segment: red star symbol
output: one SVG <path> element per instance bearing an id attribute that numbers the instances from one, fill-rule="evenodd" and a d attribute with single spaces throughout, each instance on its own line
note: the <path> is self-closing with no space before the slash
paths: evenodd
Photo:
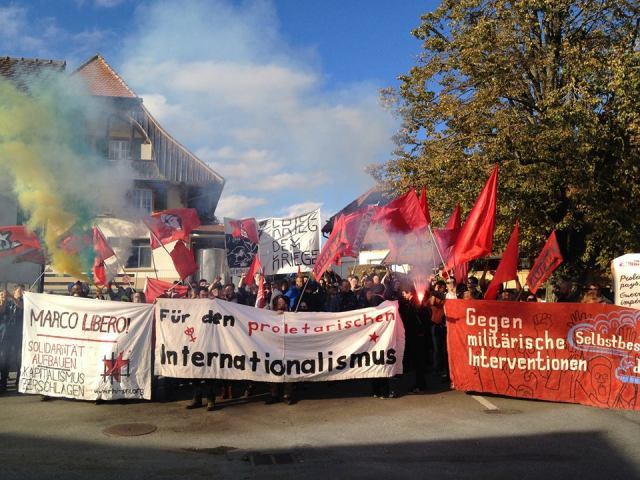
<path id="1" fill-rule="evenodd" d="M 124 353 L 120 352 L 117 358 L 113 358 L 113 354 L 111 359 L 103 359 L 105 370 L 103 377 L 109 376 L 119 382 L 121 380 L 122 370 L 120 370 L 124 367 L 128 367 L 129 363 L 129 360 L 123 358 L 123 354 Z"/>
<path id="2" fill-rule="evenodd" d="M 369 335 L 369 336 L 371 340 L 369 341 L 377 342 L 377 340 L 379 337 L 375 331 L 374 333 Z"/>

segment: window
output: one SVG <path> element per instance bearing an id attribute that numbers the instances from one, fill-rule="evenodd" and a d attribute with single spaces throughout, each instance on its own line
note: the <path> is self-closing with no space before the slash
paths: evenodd
<path id="1" fill-rule="evenodd" d="M 124 160 L 129 160 L 130 156 L 130 144 L 129 140 L 109 140 L 108 156 L 109 160 L 115 161 Z"/>
<path id="2" fill-rule="evenodd" d="M 153 192 L 149 189 L 144 189 L 138 188 L 133 190 L 132 195 L 132 203 L 134 207 L 142 210 L 149 214 L 153 213 Z"/>
<path id="3" fill-rule="evenodd" d="M 152 254 L 149 239 L 143 240 L 133 240 L 131 250 L 131 254 L 126 262 L 126 268 L 150 268 L 152 265 L 152 260 L 151 256 Z"/>

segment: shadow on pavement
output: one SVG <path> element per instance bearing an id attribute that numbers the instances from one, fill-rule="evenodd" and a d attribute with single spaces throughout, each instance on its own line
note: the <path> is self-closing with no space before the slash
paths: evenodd
<path id="1" fill-rule="evenodd" d="M 188 449 L 179 445 L 163 448 L 140 447 L 140 441 L 134 437 L 118 438 L 97 435 L 95 441 L 83 442 L 0 434 L 0 462 L 3 479 L 46 478 L 82 479 L 167 478 L 252 478 L 357 479 L 380 478 L 513 479 L 567 479 L 638 478 L 639 473 L 600 432 L 576 432 L 542 435 L 420 442 L 384 443 L 384 432 L 380 431 L 380 438 L 366 439 L 377 443 L 322 447 L 302 447 L 280 451 L 275 444 L 271 450 L 243 451 L 242 445 L 226 446 L 218 435 L 208 448 Z M 160 429 L 145 439 L 163 439 Z"/>

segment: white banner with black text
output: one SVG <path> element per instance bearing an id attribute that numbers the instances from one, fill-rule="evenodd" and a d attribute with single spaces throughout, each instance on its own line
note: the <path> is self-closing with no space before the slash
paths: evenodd
<path id="1" fill-rule="evenodd" d="M 320 252 L 321 222 L 320 210 L 318 209 L 294 217 L 284 218 L 270 218 L 259 221 L 260 236 L 259 251 L 260 259 L 265 275 L 286 274 L 311 271 Z"/>
<path id="2" fill-rule="evenodd" d="M 151 399 L 151 336 L 153 324 L 153 305 L 99 300 L 43 294 L 25 293 L 25 302 L 21 373 L 19 383 L 19 392 L 85 400 L 144 399 Z"/>
<path id="3" fill-rule="evenodd" d="M 301 313 L 280 313 L 219 300 L 158 299 L 156 306 L 156 339 L 155 370 L 158 375 L 180 378 L 208 378 L 273 382 L 324 381 L 363 378 L 389 377 L 402 373 L 402 361 L 404 349 L 404 328 L 398 312 L 398 302 L 386 302 L 377 307 L 338 313 L 305 312 Z"/>

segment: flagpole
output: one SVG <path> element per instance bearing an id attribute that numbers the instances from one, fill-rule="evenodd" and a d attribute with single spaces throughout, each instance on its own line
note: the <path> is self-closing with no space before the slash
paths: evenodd
<path id="1" fill-rule="evenodd" d="M 305 292 L 310 279 L 309 277 L 305 283 L 304 287 L 303 287 L 302 291 L 299 296 L 294 312 L 297 312 L 302 299 L 302 297 Z"/>
<path id="2" fill-rule="evenodd" d="M 445 262 L 443 257 L 439 249 L 438 244 L 433 233 L 431 226 L 431 224 L 428 224 L 428 229 L 430 233 L 433 242 L 436 250 L 444 267 L 445 263 Z"/>
<path id="3" fill-rule="evenodd" d="M 110 247 L 113 252 L 115 258 L 118 266 L 122 271 L 127 280 L 128 286 L 134 290 L 135 290 L 131 283 L 130 278 L 125 268 L 120 261 L 119 257 L 118 256 L 113 249 L 109 243 L 98 225 L 95 225 L 95 227 L 98 231 L 104 240 L 106 244 Z M 103 261 L 105 260 L 104 258 Z"/>
<path id="4" fill-rule="evenodd" d="M 143 222 L 147 227 L 154 238 L 161 246 L 167 254 L 171 257 L 170 253 L 166 247 L 160 240 L 153 231 L 147 223 L 145 218 L 144 220 L 143 218 Z M 153 247 L 151 250 L 152 257 L 153 259 L 153 249 L 154 251 Z M 181 283 L 184 279 L 180 279 Z M 154 269 L 155 267 L 155 260 L 154 262 Z M 157 270 L 156 272 L 156 277 L 157 275 Z"/>
<path id="5" fill-rule="evenodd" d="M 170 255 L 170 253 L 166 247 L 155 234 L 151 228 L 146 221 L 147 220 L 143 220 L 143 221 L 149 230 L 151 234 L 157 242 L 158 242 L 168 255 Z"/>
<path id="6" fill-rule="evenodd" d="M 31 285 L 29 289 L 29 291 L 32 291 L 33 288 L 40 279 L 45 275 L 46 270 L 47 269 L 43 267 L 42 271 L 40 274 L 37 278 Z"/>
<path id="7" fill-rule="evenodd" d="M 156 267 L 155 260 L 152 247 L 151 249 L 150 247 L 150 251 L 152 264 L 157 281 L 159 279 L 158 274 L 157 268 Z"/>

